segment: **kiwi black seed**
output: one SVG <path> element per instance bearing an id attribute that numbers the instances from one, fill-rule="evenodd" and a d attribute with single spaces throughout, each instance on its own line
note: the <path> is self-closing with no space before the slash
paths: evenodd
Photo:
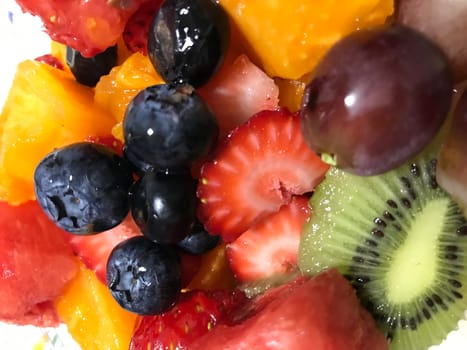
<path id="1" fill-rule="evenodd" d="M 440 343 L 450 331 L 454 330 L 467 309 L 467 223 L 458 206 L 436 182 L 436 160 L 425 153 L 411 163 L 381 175 L 369 177 L 360 177 L 335 168 L 330 169 L 325 179 L 316 189 L 310 200 L 313 216 L 305 227 L 300 246 L 299 268 L 304 272 L 314 274 L 333 266 L 347 277 L 355 288 L 362 303 L 373 315 L 390 342 L 390 350 L 421 350 Z"/>

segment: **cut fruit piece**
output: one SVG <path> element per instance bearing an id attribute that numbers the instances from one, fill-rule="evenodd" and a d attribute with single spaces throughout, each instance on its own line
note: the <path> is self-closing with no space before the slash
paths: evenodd
<path id="1" fill-rule="evenodd" d="M 148 57 L 140 53 L 134 53 L 121 65 L 113 68 L 107 76 L 102 77 L 95 87 L 95 93 L 94 100 L 97 105 L 111 113 L 117 123 L 111 133 L 118 139 L 123 142 L 122 122 L 128 104 L 136 94 L 145 88 L 150 86 L 165 83 L 162 79 L 156 72 Z"/>
<path id="2" fill-rule="evenodd" d="M 231 242 L 250 227 L 272 213 L 278 211 L 281 206 L 290 202 L 292 195 L 303 194 L 312 191 L 316 184 L 320 182 L 329 167 L 306 145 L 300 130 L 300 121 L 297 114 L 292 114 L 285 110 L 279 111 L 264 111 L 257 114 L 232 132 L 225 143 L 221 145 L 211 160 L 203 165 L 198 188 L 198 197 L 200 198 L 199 215 L 200 220 L 211 234 L 219 234 L 227 242 Z"/>
<path id="3" fill-rule="evenodd" d="M 225 244 L 221 244 L 201 257 L 201 263 L 197 272 L 193 277 L 187 287 L 190 290 L 209 290 L 232 289 L 236 286 L 236 282 L 227 260 L 225 248 L 226 248 Z"/>
<path id="4" fill-rule="evenodd" d="M 336 267 L 350 280 L 362 302 L 374 316 L 379 326 L 391 342 L 391 349 L 425 349 L 442 341 L 450 331 L 455 329 L 467 306 L 466 290 L 467 282 L 467 223 L 459 208 L 447 194 L 438 185 L 435 178 L 436 162 L 429 153 L 425 152 L 412 162 L 385 174 L 371 177 L 359 177 L 334 168 L 329 170 L 325 180 L 316 188 L 310 202 L 314 214 L 305 228 L 300 245 L 299 266 L 302 271 L 313 274 L 329 267 Z"/>
<path id="5" fill-rule="evenodd" d="M 297 269 L 298 253 L 298 249 L 303 226 L 310 215 L 311 211 L 308 205 L 308 197 L 304 196 L 293 197 L 290 203 L 281 207 L 278 212 L 272 214 L 243 233 L 233 242 L 227 245 L 227 254 L 230 265 L 236 278 L 242 282 L 248 282 L 272 277 L 276 275 L 289 273 Z"/>
<path id="6" fill-rule="evenodd" d="M 144 316 L 135 331 L 130 346 L 129 350 L 142 350 L 149 349 L 153 350 L 180 349 L 191 349 L 191 344 L 199 338 L 208 332 L 218 323 L 229 317 L 235 308 L 243 306 L 247 300 L 246 296 L 239 290 L 223 290 L 214 292 L 194 291 L 187 292 L 182 294 L 181 299 L 172 309 L 160 315 L 154 316 Z"/>
<path id="7" fill-rule="evenodd" d="M 272 110 L 278 108 L 278 101 L 279 90 L 273 79 L 267 76 L 265 72 L 255 65 L 250 60 L 246 55 L 242 54 L 237 57 L 233 62 L 226 62 L 212 80 L 207 83 L 204 87 L 200 88 L 199 92 L 216 116 L 219 126 L 221 138 L 228 134 L 232 129 L 247 121 L 253 115 L 263 110 Z"/>
<path id="8" fill-rule="evenodd" d="M 89 269 L 93 270 L 100 281 L 106 284 L 106 266 L 109 255 L 115 246 L 119 243 L 129 238 L 136 236 L 141 235 L 141 232 L 129 214 L 122 223 L 112 229 L 92 235 L 77 235 L 69 234 L 69 241 L 74 251 Z"/>
<path id="9" fill-rule="evenodd" d="M 131 52 L 138 52 L 146 56 L 148 52 L 147 50 L 148 34 L 151 24 L 155 15 L 159 9 L 162 2 L 162 0 L 149 0 L 142 4 L 139 8 L 128 20 L 123 31 L 122 36 L 126 46 Z"/>
<path id="10" fill-rule="evenodd" d="M 374 321 L 365 309 L 360 304 L 351 285 L 335 270 L 329 270 L 313 278 L 306 278 L 300 277 L 282 286 L 270 289 L 263 294 L 250 300 L 244 307 L 238 308 L 230 313 L 231 322 L 226 324 L 220 323 L 190 346 L 190 350 L 218 350 L 220 345 L 223 350 L 273 350 L 296 349 L 331 350 L 360 350 L 364 349 L 379 350 L 384 350 L 388 348 L 387 343 L 382 333 L 378 330 Z"/>
<path id="11" fill-rule="evenodd" d="M 276 78 L 275 81 L 276 84 L 279 88 L 279 103 L 281 107 L 287 108 L 292 112 L 300 111 L 302 100 L 304 91 L 306 86 L 306 80 L 290 80 L 286 79 Z"/>
<path id="12" fill-rule="evenodd" d="M 107 1 L 97 0 L 45 0 L 41 1 L 31 0 L 16 0 L 23 10 L 28 12 L 41 18 L 48 34 L 54 40 L 68 45 L 79 51 L 87 57 L 92 56 L 115 44 L 122 33 L 125 25 L 128 19 L 138 8 L 145 0 L 139 0 L 119 1 L 111 0 Z"/>
<path id="13" fill-rule="evenodd" d="M 182 288 L 186 288 L 192 280 L 197 274 L 201 266 L 202 260 L 202 256 L 198 255 L 194 255 L 180 251 L 179 252 L 181 264 L 182 282 Z"/>
<path id="14" fill-rule="evenodd" d="M 55 68 L 62 70 L 64 70 L 64 67 L 61 61 L 56 57 L 51 54 L 44 54 L 44 55 L 37 57 L 34 60 L 38 62 L 45 63 Z"/>
<path id="15" fill-rule="evenodd" d="M 91 350 L 127 350 L 135 327 L 138 316 L 121 308 L 113 298 L 107 287 L 97 279 L 93 271 L 86 269 L 82 263 L 77 275 L 66 287 L 63 293 L 55 301 L 55 305 L 60 318 L 67 326 L 68 330 L 75 341 L 79 344 L 82 349 Z"/>
<path id="16" fill-rule="evenodd" d="M 18 324 L 30 324 L 42 327 L 58 326 L 60 321 L 51 301 L 61 294 L 67 282 L 74 277 L 78 269 L 74 255 L 66 239 L 67 234 L 52 223 L 43 212 L 37 202 L 31 201 L 18 206 L 11 206 L 4 202 L 0 202 L 0 254 L 2 258 L 0 268 L 0 320 Z"/>
<path id="17" fill-rule="evenodd" d="M 296 0 L 264 1 L 248 0 L 219 0 L 221 4 L 229 14 L 250 48 L 251 57 L 256 57 L 269 76 L 296 79 L 311 71 L 328 48 L 345 35 L 355 30 L 376 26 L 384 23 L 393 11 L 393 0 L 358 0 L 348 1 L 344 3 L 333 0 L 310 1 Z"/>
<path id="18" fill-rule="evenodd" d="M 55 41 L 51 41 L 50 48 L 50 54 L 56 58 L 60 63 L 63 68 L 63 70 L 70 74 L 70 77 L 73 78 L 71 71 L 66 62 L 66 52 L 67 46 L 63 44 L 59 43 Z"/>
<path id="19" fill-rule="evenodd" d="M 93 90 L 83 86 L 74 81 L 68 73 L 43 63 L 32 61 L 24 61 L 18 65 L 15 77 L 0 118 L 0 199 L 15 205 L 35 198 L 34 194 L 33 177 L 35 168 L 42 158 L 52 150 L 74 142 L 82 141 L 89 137 L 109 135 L 115 122 L 112 117 L 93 103 Z"/>

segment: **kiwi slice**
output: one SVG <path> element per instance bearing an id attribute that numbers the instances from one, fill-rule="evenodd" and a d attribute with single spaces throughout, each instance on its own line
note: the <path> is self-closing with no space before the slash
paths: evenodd
<path id="1" fill-rule="evenodd" d="M 326 268 L 334 267 L 347 277 L 355 288 L 362 303 L 374 316 L 379 326 L 390 342 L 390 349 L 417 350 L 441 343 L 450 331 L 455 330 L 467 307 L 467 223 L 458 206 L 436 182 L 436 160 L 425 153 L 408 164 L 384 174 L 370 177 L 360 177 L 335 168 L 330 169 L 325 179 L 316 189 L 310 200 L 313 214 L 305 228 L 300 245 L 299 266 L 302 272 L 315 274 Z"/>

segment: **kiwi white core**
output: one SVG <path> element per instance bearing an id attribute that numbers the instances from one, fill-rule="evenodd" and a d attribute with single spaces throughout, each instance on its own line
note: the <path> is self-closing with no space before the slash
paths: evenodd
<path id="1" fill-rule="evenodd" d="M 443 218 L 447 215 L 449 200 L 445 198 L 441 198 L 430 202 L 423 208 L 410 228 L 405 241 L 394 254 L 391 266 L 386 276 L 387 296 L 393 303 L 398 304 L 409 302 L 415 297 L 420 295 L 436 280 L 437 266 L 436 259 L 432 258 L 438 255 L 437 246 L 438 235 L 443 232 L 442 228 Z"/>

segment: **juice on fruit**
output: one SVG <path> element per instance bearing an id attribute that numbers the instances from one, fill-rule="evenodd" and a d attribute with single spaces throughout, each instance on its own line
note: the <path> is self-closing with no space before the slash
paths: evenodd
<path id="1" fill-rule="evenodd" d="M 199 150 L 196 160 L 189 164 L 191 176 L 198 180 L 198 217 L 212 233 L 220 235 L 225 242 L 200 257 L 190 257 L 181 262 L 192 266 L 192 270 L 184 271 L 184 288 L 211 291 L 243 287 L 256 293 L 290 281 L 284 277 L 243 285 L 244 270 L 251 268 L 236 250 L 258 256 L 257 268 L 261 270 L 268 261 L 279 261 L 293 249 L 295 254 L 279 268 L 267 265 L 272 272 L 296 273 L 298 268 L 322 270 L 320 265 L 308 267 L 309 258 L 297 257 L 298 238 L 293 242 L 279 235 L 258 240 L 253 236 L 268 231 L 298 232 L 287 221 L 290 217 L 274 215 L 280 210 L 296 210 L 289 203 L 308 203 L 309 195 L 323 179 L 328 168 L 315 154 L 311 156 L 302 148 L 306 140 L 312 149 L 322 147 L 320 136 L 330 144 L 328 159 L 335 163 L 355 156 L 384 153 L 377 136 L 370 148 L 363 151 L 360 146 L 367 139 L 372 117 L 370 112 L 358 130 L 350 125 L 350 119 L 360 113 L 357 95 L 341 98 L 344 75 L 350 87 L 359 85 L 369 101 L 400 101 L 402 111 L 410 94 L 410 113 L 440 113 L 438 121 L 443 120 L 449 99 L 451 81 L 446 77 L 445 99 L 438 99 L 437 85 L 445 82 L 446 75 L 416 89 L 409 82 L 398 90 L 408 89 L 402 96 L 383 90 L 380 97 L 372 88 L 380 79 L 397 85 L 401 79 L 380 75 L 379 67 L 369 76 L 372 65 L 362 64 L 351 43 L 345 56 L 337 54 L 338 70 L 327 55 L 342 38 L 354 33 L 357 49 L 366 38 L 364 30 L 378 28 L 394 20 L 394 2 L 390 0 L 361 0 L 342 3 L 332 0 L 303 2 L 296 0 L 283 1 L 219 0 L 228 17 L 231 27 L 229 48 L 222 64 L 217 67 L 208 83 L 196 89 L 218 119 L 222 141 L 212 154 Z M 153 167 L 136 156 L 124 124 L 125 116 L 148 87 L 165 84 L 164 72 L 158 73 L 150 56 L 128 50 L 140 47 L 134 29 L 148 24 L 143 21 L 126 29 L 124 24 L 144 1 L 113 1 L 104 3 L 97 0 L 56 4 L 50 0 L 38 6 L 31 1 L 21 0 L 20 4 L 27 10 L 42 16 L 62 7 L 75 10 L 82 20 L 69 25 L 75 32 L 77 45 L 90 55 L 111 44 L 118 44 L 119 63 L 92 88 L 76 82 L 66 63 L 66 47 L 61 43 L 53 42 L 50 51 L 65 68 L 59 69 L 30 59 L 20 63 L 0 117 L 0 201 L 14 207 L 36 199 L 33 175 L 38 163 L 47 153 L 76 142 L 89 141 L 113 145 L 121 155 L 121 143 L 125 144 L 125 158 L 135 162 L 135 180 Z M 102 260 L 119 241 L 145 232 L 149 220 L 142 211 L 132 210 L 134 221 L 125 222 L 115 236 L 71 239 L 70 246 L 81 259 L 78 273 L 52 302 L 57 313 L 83 349 L 126 349 L 140 317 L 119 308 L 111 296 L 120 293 L 121 278 L 111 280 L 110 292 L 104 284 L 107 260 Z M 46 28 L 57 41 L 71 43 L 66 25 L 58 25 L 68 17 L 64 15 L 45 16 Z M 314 125 L 297 128 L 299 111 L 304 119 L 308 118 L 306 111 L 316 105 L 321 106 L 323 125 L 318 135 L 311 132 Z M 409 129 L 399 132 L 390 106 L 389 111 L 377 110 L 384 120 L 388 135 L 391 127 L 409 140 L 413 134 Z M 379 64 L 378 53 L 394 49 L 397 33 L 370 51 L 367 58 Z M 379 261 L 376 237 L 355 249 L 359 253 L 372 255 L 371 262 Z M 61 219 L 67 216 L 67 204 L 50 195 L 51 213 Z M 219 338 L 230 333 L 234 342 L 242 327 L 230 328 L 232 319 L 212 333 Z M 331 128 L 324 118 L 329 108 L 342 120 L 342 129 Z M 363 157 L 362 169 L 349 161 L 347 170 L 370 171 L 367 161 L 376 166 L 377 160 Z M 399 142 L 394 136 L 394 144 L 384 158 L 385 171 L 394 167 L 391 159 Z M 265 300 L 244 312 L 243 317 L 254 309 L 251 322 L 262 307 L 268 311 L 272 300 Z M 401 63 L 396 57 L 385 56 L 392 67 L 403 67 L 407 61 L 416 60 L 416 52 Z M 462 296 L 461 277 L 449 281 L 455 297 Z M 345 201 L 326 201 L 327 192 L 317 191 L 317 198 L 324 198 L 317 206 L 332 203 L 337 209 Z M 444 57 L 433 57 L 428 49 L 424 63 L 433 58 L 427 66 L 442 66 Z M 400 220 L 388 214 L 374 219 L 374 225 Z M 405 74 L 424 79 L 424 66 L 421 61 L 416 70 Z M 412 321 L 400 317 L 398 327 L 415 329 Z M 314 243 L 316 257 L 330 253 L 329 247 L 322 248 Z M 402 177 L 403 192 L 410 196 L 412 183 Z M 457 246 L 446 244 L 448 257 L 458 256 Z M 366 191 L 365 186 L 358 183 L 362 190 L 354 196 L 356 209 L 361 205 L 359 195 Z M 424 138 L 432 139 L 439 125 L 436 121 L 429 125 L 432 133 Z M 343 248 L 335 253 L 329 260 L 334 261 L 345 256 Z M 307 214 L 315 224 L 324 225 L 319 217 L 315 221 L 313 208 Z M 149 127 L 141 137 L 149 137 L 160 131 Z M 353 247 L 353 237 L 343 237 L 345 247 Z M 385 193 L 364 199 L 369 203 L 390 192 L 388 187 Z M 460 223 L 458 236 L 467 235 L 466 226 Z M 418 98 L 431 107 L 420 112 Z M 366 276 L 356 276 L 356 283 L 367 284 Z M 195 45 L 194 38 L 187 35 L 186 46 Z M 336 196 L 346 196 L 335 183 Z M 238 245 L 230 243 L 247 232 Z M 132 194 L 144 197 L 135 185 Z M 305 172 L 299 164 L 299 160 L 308 163 Z M 328 225 L 342 225 L 339 217 Z M 184 100 L 185 88 L 175 99 Z M 231 215 L 239 208 L 247 213 Z M 429 295 L 428 299 L 436 303 L 436 295 Z M 411 95 L 411 90 L 417 90 L 422 96 Z M 398 298 L 406 298 L 403 293 L 394 292 Z M 319 95 L 319 89 L 311 81 L 327 92 Z M 129 304 L 132 295 L 123 293 Z M 450 152 L 457 160 L 466 158 Z M 319 242 L 327 244 L 330 234 Z M 413 139 L 412 145 L 427 140 Z M 275 155 L 286 154 L 279 162 Z M 408 50 L 415 45 L 408 39 Z M 268 162 L 271 148 L 276 150 Z M 340 71 L 334 82 L 330 77 Z M 377 341 L 381 350 L 387 345 Z M 353 57 L 356 61 L 346 62 L 347 57 Z M 175 142 L 168 147 L 178 147 L 179 143 Z M 306 234 L 314 229 L 306 226 Z M 412 174 L 419 174 L 414 165 Z M 285 313 L 287 308 L 277 307 Z"/>

